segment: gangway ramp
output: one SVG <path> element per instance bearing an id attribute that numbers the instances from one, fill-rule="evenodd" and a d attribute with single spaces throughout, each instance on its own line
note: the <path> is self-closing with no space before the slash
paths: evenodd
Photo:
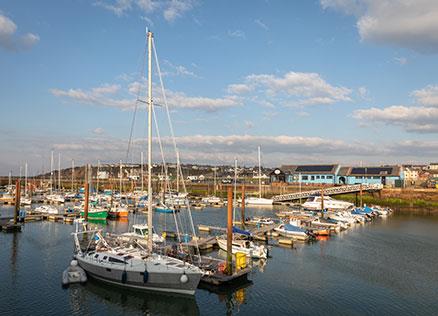
<path id="1" fill-rule="evenodd" d="M 352 185 L 339 186 L 314 190 L 285 194 L 274 196 L 272 198 L 274 202 L 283 202 L 290 201 L 307 198 L 313 196 L 321 195 L 321 191 L 323 194 L 328 196 L 341 194 L 352 193 L 363 191 L 378 191 L 384 188 L 382 184 L 356 184 Z"/>

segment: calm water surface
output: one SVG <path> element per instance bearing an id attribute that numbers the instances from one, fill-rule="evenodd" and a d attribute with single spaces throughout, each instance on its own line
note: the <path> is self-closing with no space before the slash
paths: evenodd
<path id="1" fill-rule="evenodd" d="M 308 244 L 295 245 L 294 249 L 272 246 L 271 257 L 266 264 L 259 263 L 249 277 L 252 282 L 235 289 L 225 290 L 218 294 L 200 288 L 192 299 L 184 296 L 161 295 L 125 290 L 94 281 L 61 289 L 61 272 L 68 266 L 73 249 L 72 233 L 74 226 L 60 223 L 46 222 L 27 223 L 22 233 L 14 234 L 0 233 L 0 315 L 85 315 L 94 314 L 117 315 L 136 315 L 140 314 L 159 315 L 275 315 L 283 314 L 318 315 L 336 314 L 341 315 L 376 314 L 408 315 L 413 314 L 438 315 L 438 216 L 418 215 L 407 213 L 398 213 L 386 219 L 379 219 L 367 225 L 358 226 L 324 241 Z M 201 211 L 192 211 L 195 224 L 225 225 L 225 209 L 208 208 Z M 131 216 L 130 224 L 111 221 L 104 228 L 110 231 L 126 231 L 133 222 L 143 222 L 144 216 Z M 161 214 L 155 214 L 156 229 L 173 229 L 172 216 Z M 250 209 L 247 215 L 272 215 L 273 211 L 269 209 Z M 0 217 L 10 215 L 11 208 L 1 207 Z M 187 226 L 189 222 L 183 221 L 181 226 Z"/>

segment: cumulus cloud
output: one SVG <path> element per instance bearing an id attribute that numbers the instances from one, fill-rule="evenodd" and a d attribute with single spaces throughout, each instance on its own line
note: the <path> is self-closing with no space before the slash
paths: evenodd
<path id="1" fill-rule="evenodd" d="M 133 81 L 123 88 L 119 85 L 113 84 L 107 84 L 87 90 L 79 89 L 69 89 L 65 90 L 59 89 L 50 89 L 53 96 L 65 98 L 69 100 L 92 105 L 112 107 L 118 108 L 124 110 L 130 110 L 134 109 L 137 99 L 141 97 L 142 88 L 145 92 L 146 83 L 143 81 Z M 228 95 L 222 97 L 214 98 L 199 96 L 189 96 L 182 92 L 166 90 L 166 96 L 167 102 L 170 108 L 176 108 L 202 110 L 210 112 L 233 107 L 242 106 L 244 102 L 238 96 Z M 164 101 L 162 95 L 156 95 L 155 100 L 155 104 L 163 105 Z"/>
<path id="2" fill-rule="evenodd" d="M 135 99 L 118 99 L 109 97 L 108 94 L 113 94 L 120 90 L 120 86 L 116 85 L 102 85 L 102 86 L 94 88 L 88 91 L 85 91 L 81 89 L 70 89 L 66 90 L 58 89 L 51 89 L 50 91 L 54 96 L 67 98 L 68 99 L 77 101 L 81 103 L 88 104 L 120 108 L 124 110 L 128 110 L 133 108 L 135 104 Z"/>
<path id="3" fill-rule="evenodd" d="M 404 129 L 409 132 L 422 133 L 438 133 L 438 86 L 429 85 L 423 89 L 413 91 L 411 94 L 415 99 L 417 105 L 412 106 L 400 105 L 393 105 L 388 107 L 380 108 L 374 107 L 366 109 L 361 109 L 357 110 L 353 113 L 353 117 L 361 121 L 369 124 L 369 122 L 395 125 Z"/>
<path id="4" fill-rule="evenodd" d="M 323 104 L 331 104 L 343 101 L 351 101 L 350 95 L 352 91 L 347 88 L 334 86 L 326 82 L 318 73 L 287 72 L 284 76 L 278 76 L 270 74 L 253 74 L 246 77 L 243 83 L 228 85 L 228 91 L 243 94 L 255 90 L 264 94 L 266 98 L 274 99 L 279 98 L 276 101 L 286 106 L 301 106 Z"/>
<path id="5" fill-rule="evenodd" d="M 435 0 L 329 0 L 320 0 L 321 5 L 324 9 L 330 8 L 341 11 L 349 15 L 353 15 L 357 17 L 357 29 L 362 40 L 395 45 L 423 52 L 438 52 L 438 2 Z"/>
<path id="6" fill-rule="evenodd" d="M 28 33 L 20 36 L 15 35 L 17 30 L 17 26 L 11 19 L 4 15 L 0 12 L 0 47 L 6 50 L 12 51 L 16 51 L 25 50 L 30 48 L 36 44 L 40 39 L 38 35 L 32 33 Z"/>
<path id="7" fill-rule="evenodd" d="M 182 17 L 187 12 L 191 10 L 195 5 L 195 0 L 102 0 L 95 2 L 95 4 L 112 12 L 118 16 L 122 16 L 133 10 L 139 10 L 146 14 L 150 14 L 161 13 L 166 21 L 171 22 L 178 18 Z M 147 20 L 149 24 L 154 25 L 148 16 L 142 16 L 142 19 Z"/>
<path id="8" fill-rule="evenodd" d="M 167 89 L 166 95 L 168 103 L 170 107 L 182 108 L 195 109 L 200 109 L 210 111 L 215 111 L 221 109 L 239 106 L 243 105 L 241 99 L 235 96 L 226 96 L 221 98 L 195 97 L 188 96 L 182 92 L 174 92 Z"/>
<path id="9" fill-rule="evenodd" d="M 430 85 L 422 89 L 413 91 L 412 94 L 416 99 L 418 103 L 428 106 L 438 106 L 438 85 Z"/>

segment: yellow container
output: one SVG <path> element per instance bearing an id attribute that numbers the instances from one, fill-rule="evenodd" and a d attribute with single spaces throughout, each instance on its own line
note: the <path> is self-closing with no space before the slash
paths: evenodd
<path id="1" fill-rule="evenodd" d="M 236 267 L 238 270 L 246 268 L 246 257 L 245 253 L 239 252 L 237 252 L 235 256 L 236 258 Z"/>

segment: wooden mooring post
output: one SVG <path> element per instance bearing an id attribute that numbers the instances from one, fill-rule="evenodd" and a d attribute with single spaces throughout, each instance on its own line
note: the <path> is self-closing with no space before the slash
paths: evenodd
<path id="1" fill-rule="evenodd" d="M 241 224 L 243 229 L 245 229 L 245 185 L 242 185 L 242 193 L 241 210 Z"/>
<path id="2" fill-rule="evenodd" d="M 88 221 L 88 217 L 89 201 L 89 183 L 87 178 L 87 181 L 85 183 L 85 196 L 84 213 L 84 218 L 86 222 Z"/>
<path id="3" fill-rule="evenodd" d="M 14 225 L 17 225 L 20 208 L 20 203 L 21 203 L 20 199 L 21 195 L 21 191 L 20 180 L 18 179 L 16 180 L 15 197 L 15 202 L 14 221 Z"/>
<path id="4" fill-rule="evenodd" d="M 233 192 L 232 187 L 228 187 L 227 197 L 228 201 L 227 210 L 227 270 L 226 268 L 227 272 L 228 275 L 232 275 L 232 239 L 233 221 L 232 216 L 233 218 Z"/>

